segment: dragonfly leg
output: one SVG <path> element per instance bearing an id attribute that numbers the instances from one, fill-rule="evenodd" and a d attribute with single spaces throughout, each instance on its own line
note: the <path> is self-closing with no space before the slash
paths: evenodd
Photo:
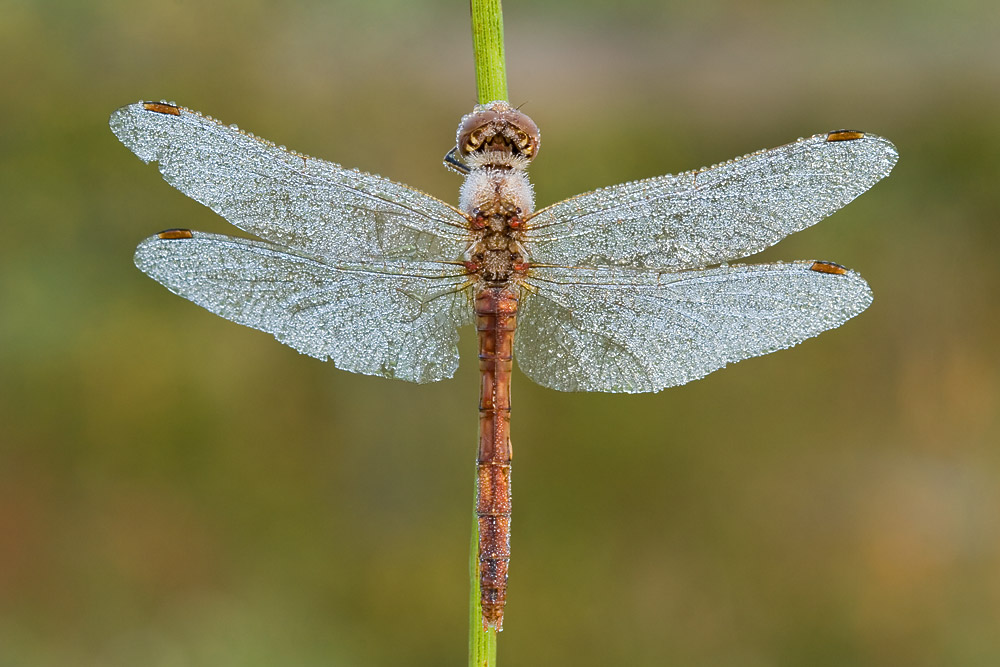
<path id="1" fill-rule="evenodd" d="M 469 174 L 472 170 L 468 166 L 457 157 L 457 148 L 453 148 L 443 157 L 443 164 L 451 170 L 463 175 Z"/>

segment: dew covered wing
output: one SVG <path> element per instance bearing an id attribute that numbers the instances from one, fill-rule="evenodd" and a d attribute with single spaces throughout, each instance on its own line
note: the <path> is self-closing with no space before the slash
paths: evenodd
<path id="1" fill-rule="evenodd" d="M 562 269 L 538 269 L 533 272 L 523 299 L 514 356 L 524 373 L 539 384 L 562 391 L 651 392 L 693 381 L 730 363 L 789 347 L 840 324 L 866 309 L 873 299 L 868 285 L 858 274 L 847 270 L 835 273 L 813 269 L 814 262 L 723 267 L 678 273 L 621 270 L 585 271 Z"/>
<path id="2" fill-rule="evenodd" d="M 897 160 L 896 148 L 888 141 L 872 134 L 850 133 L 858 139 L 835 140 L 847 133 L 827 133 L 739 158 L 716 167 L 621 184 L 574 197 L 540 210 L 526 222 L 525 243 L 532 261 L 542 265 L 595 266 L 665 269 L 701 268 L 748 256 L 773 245 L 787 235 L 811 226 L 853 200 L 887 175 Z"/>
<path id="3" fill-rule="evenodd" d="M 151 237 L 140 243 L 135 256 L 136 266 L 172 291 L 227 319 L 274 335 L 277 340 L 313 357 L 332 360 L 338 369 L 417 382 L 428 382 L 451 377 L 458 367 L 457 328 L 472 322 L 472 305 L 466 277 L 436 263 L 415 264 L 409 261 L 403 269 L 388 263 L 376 267 L 353 264 L 332 265 L 318 258 L 290 252 L 270 244 L 224 236 L 194 232 L 186 237 Z"/>
<path id="4" fill-rule="evenodd" d="M 165 181 L 211 209 L 242 230 L 278 245 L 330 260 L 369 261 L 394 260 L 459 261 L 469 239 L 466 219 L 457 209 L 429 195 L 387 179 L 295 153 L 260 138 L 184 108 L 165 104 L 139 103 L 120 108 L 111 115 L 110 124 L 115 135 L 144 162 L 157 162 Z"/>

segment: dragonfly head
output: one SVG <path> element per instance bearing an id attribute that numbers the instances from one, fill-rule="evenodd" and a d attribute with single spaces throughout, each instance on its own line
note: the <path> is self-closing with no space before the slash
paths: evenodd
<path id="1" fill-rule="evenodd" d="M 525 114 L 504 101 L 496 101 L 481 105 L 476 105 L 472 113 L 462 117 L 457 134 L 457 150 L 462 160 L 468 163 L 493 164 L 525 168 L 537 154 L 540 143 L 540 135 L 537 125 Z"/>

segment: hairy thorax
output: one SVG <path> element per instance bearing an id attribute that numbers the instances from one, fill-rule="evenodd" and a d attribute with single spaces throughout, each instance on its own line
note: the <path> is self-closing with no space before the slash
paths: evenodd
<path id="1" fill-rule="evenodd" d="M 476 167 L 468 174 L 461 190 L 460 206 L 462 210 L 470 216 L 475 237 L 466 256 L 466 267 L 487 283 L 500 283 L 512 281 L 518 272 L 523 271 L 528 260 L 523 244 L 523 220 L 533 209 L 532 191 L 525 172 L 518 169 L 491 166 Z"/>

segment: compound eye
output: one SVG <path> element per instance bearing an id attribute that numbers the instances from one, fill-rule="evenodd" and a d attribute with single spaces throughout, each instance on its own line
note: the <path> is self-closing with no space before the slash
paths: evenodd
<path id="1" fill-rule="evenodd" d="M 522 130 L 518 129 L 516 132 L 517 145 L 520 152 L 529 158 L 533 156 L 534 152 L 534 146 L 529 135 Z"/>
<path id="2" fill-rule="evenodd" d="M 481 126 L 471 132 L 465 146 L 467 153 L 477 149 L 482 145 L 484 130 Z"/>

